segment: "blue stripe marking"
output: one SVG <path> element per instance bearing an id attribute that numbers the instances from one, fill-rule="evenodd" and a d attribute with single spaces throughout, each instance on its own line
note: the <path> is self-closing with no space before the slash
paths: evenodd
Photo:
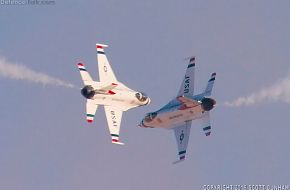
<path id="1" fill-rule="evenodd" d="M 187 153 L 186 152 L 186 150 L 182 151 L 181 152 L 180 150 L 179 155 Z"/>
<path id="2" fill-rule="evenodd" d="M 204 134 L 206 134 L 206 136 L 208 136 L 210 135 L 210 132 L 208 132 Z"/>
<path id="3" fill-rule="evenodd" d="M 195 65 L 195 63 L 191 63 L 193 64 L 189 64 L 187 68 L 194 67 Z"/>
<path id="4" fill-rule="evenodd" d="M 215 79 L 215 78 L 211 78 L 208 82 L 216 80 Z"/>
<path id="5" fill-rule="evenodd" d="M 87 70 L 83 68 L 79 68 L 79 70 L 84 71 L 85 71 Z"/>
<path id="6" fill-rule="evenodd" d="M 205 131 L 212 129 L 211 128 L 211 126 L 209 126 L 202 129 Z"/>
<path id="7" fill-rule="evenodd" d="M 105 52 L 97 51 L 98 54 L 105 54 Z"/>

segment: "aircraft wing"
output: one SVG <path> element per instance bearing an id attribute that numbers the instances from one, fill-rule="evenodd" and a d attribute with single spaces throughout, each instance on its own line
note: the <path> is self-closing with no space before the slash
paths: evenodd
<path id="1" fill-rule="evenodd" d="M 117 82 L 117 80 L 114 73 L 106 56 L 104 49 L 104 47 L 108 47 L 107 45 L 101 44 L 96 44 L 97 54 L 98 67 L 99 73 L 100 82 L 105 82 L 112 83 Z"/>
<path id="2" fill-rule="evenodd" d="M 194 82 L 195 64 L 195 57 L 191 57 L 189 61 L 189 63 L 187 67 L 186 73 L 182 82 L 180 89 L 178 93 L 178 96 L 189 95 L 193 95 L 194 91 Z"/>
<path id="3" fill-rule="evenodd" d="M 210 118 L 210 114 L 208 111 L 204 112 L 202 119 L 203 129 L 203 130 L 206 136 L 209 136 L 211 133 L 211 129 Z"/>
<path id="4" fill-rule="evenodd" d="M 124 112 L 112 106 L 104 106 L 106 116 L 109 129 L 111 136 L 113 145 L 114 144 L 118 144 L 122 145 L 124 144 L 119 141 L 120 123 L 121 125 L 122 113 Z"/>
<path id="5" fill-rule="evenodd" d="M 86 106 L 86 117 L 87 121 L 91 123 L 92 122 L 93 122 L 96 111 L 98 107 L 99 106 L 95 104 L 93 100 L 89 99 L 87 99 Z"/>
<path id="6" fill-rule="evenodd" d="M 186 151 L 188 144 L 190 133 L 191 125 L 192 121 L 186 121 L 183 125 L 178 127 L 174 128 L 174 131 L 176 139 L 178 151 L 179 160 L 173 163 L 177 163 L 181 161 L 185 160 Z"/>

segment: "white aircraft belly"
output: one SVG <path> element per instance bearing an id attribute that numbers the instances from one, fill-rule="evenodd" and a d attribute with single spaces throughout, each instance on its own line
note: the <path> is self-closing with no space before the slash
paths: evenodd
<path id="1" fill-rule="evenodd" d="M 150 124 L 158 128 L 164 128 L 171 129 L 181 125 L 182 124 L 186 121 L 197 119 L 201 117 L 203 112 L 201 106 L 196 106 L 196 107 L 184 109 L 185 110 L 177 110 L 170 112 L 161 113 L 155 118 L 153 122 L 157 124 L 156 125 L 152 124 Z"/>
<path id="2" fill-rule="evenodd" d="M 129 108 L 135 107 L 138 105 L 138 101 L 134 96 L 124 95 L 122 94 L 124 93 L 117 92 L 116 94 L 110 95 L 100 94 L 96 94 L 93 98 L 94 102 L 99 105 L 109 105 L 121 108 L 122 110 L 126 110 Z"/>

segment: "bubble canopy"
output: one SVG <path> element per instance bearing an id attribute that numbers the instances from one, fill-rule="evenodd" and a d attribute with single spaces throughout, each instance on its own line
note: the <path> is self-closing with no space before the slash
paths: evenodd
<path id="1" fill-rule="evenodd" d="M 148 96 L 143 92 L 137 92 L 135 95 L 136 98 L 141 102 L 145 102 L 148 98 Z"/>
<path id="2" fill-rule="evenodd" d="M 151 122 L 157 115 L 157 113 L 156 112 L 152 112 L 150 113 L 149 113 L 146 115 L 144 120 L 147 122 Z"/>

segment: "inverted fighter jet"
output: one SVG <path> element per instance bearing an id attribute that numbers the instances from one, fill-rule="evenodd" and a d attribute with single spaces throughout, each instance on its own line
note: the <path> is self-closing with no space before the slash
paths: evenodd
<path id="1" fill-rule="evenodd" d="M 81 76 L 84 86 L 81 90 L 81 94 L 86 98 L 86 118 L 89 123 L 93 122 L 96 111 L 99 105 L 103 105 L 104 107 L 108 125 L 111 136 L 112 142 L 114 144 L 124 144 L 119 141 L 120 126 L 123 112 L 135 107 L 146 105 L 150 103 L 150 98 L 144 93 L 135 91 L 129 88 L 117 80 L 113 71 L 108 61 L 105 53 L 104 48 L 109 46 L 102 44 L 96 44 L 97 54 L 97 58 L 100 82 L 97 82 L 92 79 L 90 75 L 87 71 L 83 63 L 78 63 L 77 65 L 80 72 Z"/>
<path id="2" fill-rule="evenodd" d="M 185 160 L 186 151 L 190 134 L 190 131 L 192 120 L 198 119 L 202 119 L 203 123 L 203 130 L 206 136 L 211 135 L 210 115 L 209 111 L 213 109 L 216 103 L 215 99 L 209 98 L 211 94 L 213 86 L 215 79 L 216 73 L 213 73 L 210 78 L 204 91 L 198 95 L 194 95 L 194 83 L 195 61 L 195 57 L 191 57 L 189 61 L 187 68 L 186 73 L 176 98 L 172 100 L 166 105 L 157 111 L 153 112 L 147 114 L 141 122 L 139 126 L 146 128 L 156 128 L 173 129 L 176 137 L 178 153 L 179 159 L 175 163 Z"/>

